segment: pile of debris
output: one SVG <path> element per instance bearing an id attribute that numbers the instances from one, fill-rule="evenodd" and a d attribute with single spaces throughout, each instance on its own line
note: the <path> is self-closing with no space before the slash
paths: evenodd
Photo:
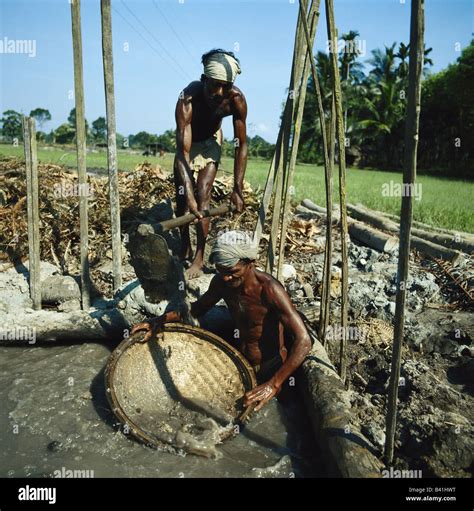
<path id="1" fill-rule="evenodd" d="M 410 255 L 410 272 L 407 284 L 407 304 L 398 414 L 395 469 L 421 470 L 422 477 L 470 477 L 474 466 L 474 396 L 474 333 L 472 319 L 474 261 L 468 254 L 459 255 L 454 261 L 440 260 L 415 249 Z M 348 242 L 349 294 L 349 313 L 347 386 L 350 390 L 354 428 L 363 433 L 381 460 L 383 456 L 388 383 L 390 374 L 395 306 L 398 245 L 385 252 L 369 246 L 351 232 Z M 285 285 L 294 302 L 318 326 L 324 255 L 322 251 L 294 251 L 287 245 L 285 260 L 295 268 Z M 338 368 L 341 335 L 339 324 L 341 285 L 341 253 L 340 232 L 337 221 L 334 230 L 334 248 L 331 272 L 331 321 L 323 343 L 334 364 Z M 298 242 L 325 247 L 325 215 L 318 211 L 314 214 L 298 205 L 295 218 L 313 223 L 314 227 L 306 240 L 300 231 Z"/>
<path id="2" fill-rule="evenodd" d="M 40 241 L 40 259 L 55 264 L 62 275 L 79 275 L 80 246 L 79 209 L 78 193 L 88 193 L 89 231 L 89 256 L 92 281 L 98 293 L 110 297 L 112 290 L 111 263 L 112 258 L 110 216 L 107 176 L 96 174 L 87 176 L 87 187 L 79 188 L 76 172 L 60 165 L 48 164 L 39 164 Z M 124 279 L 134 278 L 133 271 L 129 264 L 126 243 L 140 223 L 155 223 L 173 217 L 175 189 L 173 177 L 158 166 L 146 162 L 137 166 L 133 172 L 119 172 L 119 185 L 123 249 Z M 16 264 L 28 258 L 25 165 L 19 158 L 7 158 L 0 161 L 0 263 Z M 236 222 L 244 228 L 249 226 L 259 202 L 258 196 L 254 193 L 249 184 L 245 183 L 244 196 L 247 208 L 238 219 L 220 219 L 221 229 L 226 228 L 230 221 Z M 211 208 L 223 202 L 232 192 L 233 179 L 230 175 L 215 179 Z"/>

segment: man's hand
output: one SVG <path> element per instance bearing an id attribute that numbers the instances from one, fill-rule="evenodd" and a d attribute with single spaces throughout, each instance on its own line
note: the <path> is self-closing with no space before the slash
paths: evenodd
<path id="1" fill-rule="evenodd" d="M 234 189 L 230 197 L 231 203 L 235 204 L 236 212 L 240 213 L 243 211 L 244 207 L 244 201 L 242 193 L 242 191 L 238 189 L 234 188 Z"/>
<path id="2" fill-rule="evenodd" d="M 253 403 L 258 403 L 256 407 L 255 406 L 255 411 L 258 411 L 274 397 L 280 391 L 280 387 L 276 385 L 273 379 L 270 379 L 269 381 L 256 387 L 250 391 L 245 394 L 244 403 L 245 408 Z"/>
<path id="3" fill-rule="evenodd" d="M 190 213 L 194 214 L 197 218 L 191 223 L 196 223 L 203 218 L 203 215 L 201 215 L 198 209 L 197 203 L 195 199 L 194 194 L 190 193 L 187 193 L 187 197 L 186 200 L 187 204 L 187 208 L 188 208 Z"/>
<path id="4" fill-rule="evenodd" d="M 159 332 L 163 331 L 165 322 L 165 317 L 163 314 L 162 316 L 156 317 L 146 322 L 139 323 L 134 325 L 131 330 L 131 335 L 132 335 L 140 331 L 144 331 L 147 333 L 144 337 L 140 342 L 144 343 L 155 337 Z"/>

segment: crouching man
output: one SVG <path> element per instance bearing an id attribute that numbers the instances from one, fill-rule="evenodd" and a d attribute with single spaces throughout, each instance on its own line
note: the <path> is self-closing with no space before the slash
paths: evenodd
<path id="1" fill-rule="evenodd" d="M 244 407 L 255 402 L 257 411 L 283 390 L 282 394 L 288 394 L 288 379 L 302 363 L 311 348 L 311 339 L 302 320 L 281 283 L 270 275 L 255 268 L 254 262 L 257 255 L 257 249 L 250 236 L 240 231 L 229 231 L 219 236 L 214 244 L 210 257 L 218 272 L 211 281 L 207 292 L 191 305 L 191 316 L 198 318 L 202 316 L 222 299 L 227 305 L 236 330 L 236 346 L 255 369 L 258 386 L 245 394 Z M 146 331 L 144 342 L 154 337 L 166 322 L 178 322 L 183 320 L 178 312 L 170 311 L 145 323 L 136 324 L 132 329 L 132 334 L 142 330 Z"/>

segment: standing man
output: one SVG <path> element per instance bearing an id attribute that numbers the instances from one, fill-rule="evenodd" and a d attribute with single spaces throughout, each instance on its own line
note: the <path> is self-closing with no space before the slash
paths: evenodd
<path id="1" fill-rule="evenodd" d="M 246 124 L 247 106 L 244 94 L 234 84 L 236 76 L 241 73 L 239 61 L 232 52 L 216 49 L 201 56 L 204 70 L 200 81 L 193 81 L 182 91 L 176 106 L 176 152 L 174 164 L 174 176 L 176 189 L 177 217 L 189 212 L 197 215 L 197 246 L 192 265 L 185 271 L 189 280 L 201 275 L 204 262 L 204 248 L 209 229 L 210 219 L 199 216 L 199 211 L 209 209 L 212 189 L 220 160 L 223 135 L 221 130 L 222 118 L 233 115 L 235 153 L 234 160 L 234 187 L 230 198 L 238 213 L 244 209 L 243 190 L 243 183 L 247 160 Z M 189 233 L 189 225 L 181 227 L 181 260 L 192 258 L 192 252 Z M 196 170 L 197 178 L 193 178 Z"/>

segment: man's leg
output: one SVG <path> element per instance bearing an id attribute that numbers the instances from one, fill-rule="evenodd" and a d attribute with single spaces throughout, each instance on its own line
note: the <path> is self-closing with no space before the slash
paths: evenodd
<path id="1" fill-rule="evenodd" d="M 176 216 L 178 217 L 188 213 L 185 192 L 185 186 L 180 175 L 177 168 L 176 158 L 175 157 L 174 168 L 174 179 L 176 195 Z M 189 225 L 188 224 L 180 228 L 181 245 L 180 256 L 180 260 L 190 259 L 192 256 L 192 252 L 190 240 Z M 191 178 L 194 184 L 194 179 L 191 175 Z"/>
<path id="2" fill-rule="evenodd" d="M 199 171 L 197 181 L 197 193 L 196 197 L 199 211 L 209 209 L 213 184 L 217 171 L 217 163 L 211 162 L 203 169 Z M 209 229 L 210 222 L 210 218 L 205 218 L 196 224 L 197 232 L 197 242 L 196 253 L 191 267 L 186 272 L 188 278 L 195 278 L 202 274 L 202 270 L 204 259 L 204 252 L 205 244 Z"/>

